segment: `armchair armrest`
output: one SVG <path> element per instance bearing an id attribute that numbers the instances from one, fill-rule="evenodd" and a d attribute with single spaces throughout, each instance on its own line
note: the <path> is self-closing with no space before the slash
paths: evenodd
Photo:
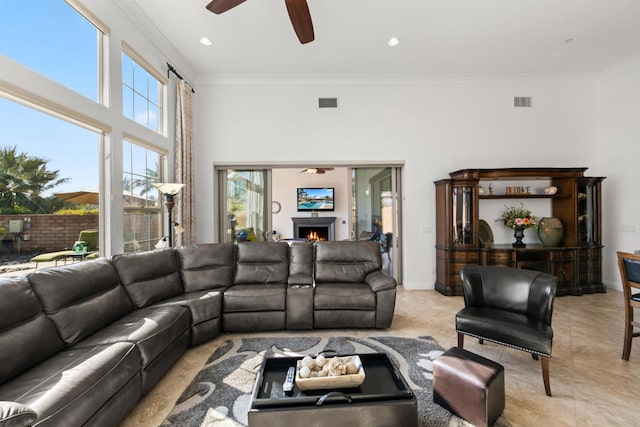
<path id="1" fill-rule="evenodd" d="M 377 292 L 387 290 L 394 289 L 397 287 L 397 283 L 395 279 L 382 271 L 378 270 L 370 273 L 365 277 L 365 282 L 369 285 L 373 292 Z"/>
<path id="2" fill-rule="evenodd" d="M 0 401 L 0 427 L 27 427 L 32 425 L 37 419 L 37 413 L 30 408 L 17 402 L 5 401 Z"/>

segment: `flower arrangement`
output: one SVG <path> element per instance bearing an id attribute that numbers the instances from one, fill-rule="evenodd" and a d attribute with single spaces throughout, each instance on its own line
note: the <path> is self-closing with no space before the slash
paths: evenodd
<path id="1" fill-rule="evenodd" d="M 520 227 L 525 229 L 532 228 L 537 228 L 538 224 L 538 218 L 532 214 L 530 210 L 526 209 L 522 203 L 518 207 L 512 206 L 505 206 L 507 209 L 499 220 L 503 221 L 506 226 L 513 229 Z"/>

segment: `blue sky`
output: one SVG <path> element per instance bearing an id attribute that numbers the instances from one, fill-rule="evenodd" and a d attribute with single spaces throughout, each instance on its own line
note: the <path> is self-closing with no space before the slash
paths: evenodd
<path id="1" fill-rule="evenodd" d="M 95 28 L 62 0 L 0 0 L 0 54 L 20 63 L 41 74 L 95 101 L 97 97 L 97 37 Z M 99 135 L 85 129 L 0 97 L 0 147 L 17 147 L 18 151 L 49 160 L 48 169 L 60 171 L 60 177 L 69 178 L 70 182 L 56 188 L 53 192 L 62 192 L 98 188 L 99 176 Z"/>

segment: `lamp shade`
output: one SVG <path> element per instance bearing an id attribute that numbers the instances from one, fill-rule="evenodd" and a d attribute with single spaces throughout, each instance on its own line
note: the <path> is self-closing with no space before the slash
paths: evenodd
<path id="1" fill-rule="evenodd" d="M 178 193 L 182 188 L 186 184 L 178 183 L 153 183 L 155 184 L 151 184 L 158 189 L 162 194 L 169 195 L 174 195 Z"/>

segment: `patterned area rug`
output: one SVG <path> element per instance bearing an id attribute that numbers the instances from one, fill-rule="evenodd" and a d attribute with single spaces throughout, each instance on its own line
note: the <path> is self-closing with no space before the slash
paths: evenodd
<path id="1" fill-rule="evenodd" d="M 334 350 L 340 354 L 385 352 L 391 356 L 417 397 L 419 425 L 440 427 L 469 425 L 432 401 L 432 361 L 443 353 L 443 349 L 430 337 L 410 338 L 387 336 L 365 338 L 343 337 L 241 338 L 230 337 L 216 350 L 178 401 L 163 423 L 163 427 L 175 426 L 188 427 L 247 426 L 247 415 L 254 383 L 264 357 L 315 355 L 322 350 Z M 504 425 L 500 419 L 496 425 Z"/>

